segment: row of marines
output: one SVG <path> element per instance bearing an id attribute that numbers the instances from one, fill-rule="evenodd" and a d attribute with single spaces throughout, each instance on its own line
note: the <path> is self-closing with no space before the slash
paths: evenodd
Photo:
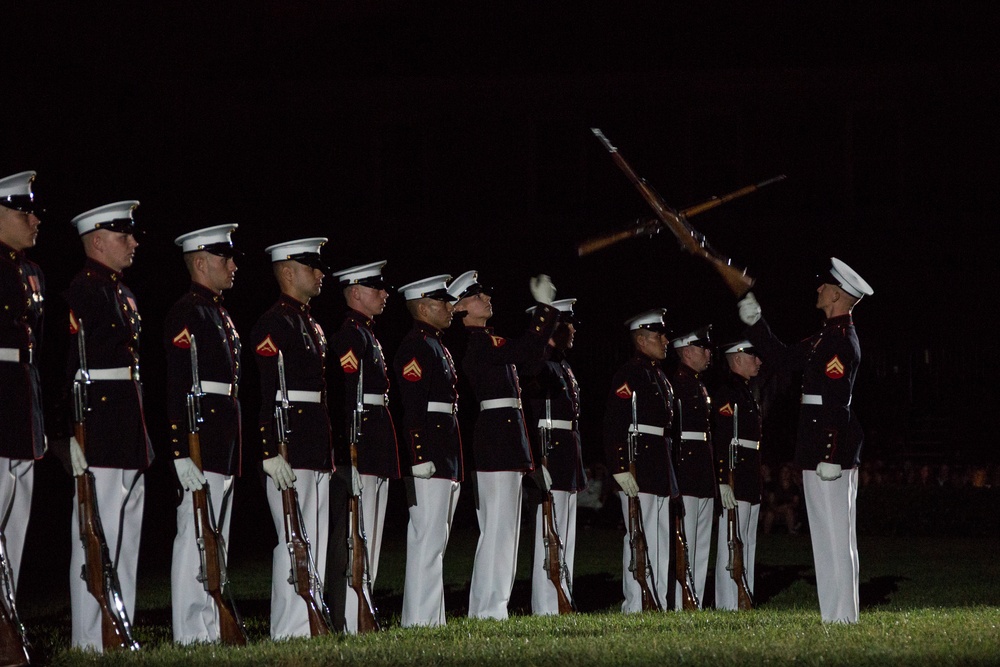
<path id="1" fill-rule="evenodd" d="M 259 425 L 268 501 L 279 537 L 283 534 L 282 489 L 296 488 L 320 575 L 326 570 L 332 439 L 325 378 L 328 355 L 342 369 L 346 414 L 356 409 L 355 396 L 363 397 L 364 414 L 352 487 L 363 495 L 370 582 L 376 580 L 389 481 L 406 476 L 410 506 L 402 626 L 444 624 L 442 562 L 463 478 L 462 444 L 457 417 L 457 369 L 441 335 L 458 313 L 469 333 L 463 366 L 480 407 L 473 438 L 476 504 L 480 535 L 471 582 L 469 616 L 505 619 L 515 574 L 523 476 L 530 472 L 544 491 L 551 491 L 568 573 L 562 584 L 570 595 L 576 536 L 576 493 L 586 485 L 580 449 L 579 387 L 565 356 L 575 338 L 574 299 L 555 300 L 555 288 L 545 275 L 530 281 L 534 305 L 528 332 L 517 338 L 500 337 L 487 324 L 493 313 L 490 295 L 471 270 L 454 280 L 440 274 L 399 288 L 415 324 L 396 352 L 392 372 L 403 402 L 399 445 L 388 408 L 389 368 L 372 326 L 388 300 L 379 261 L 334 272 L 349 307 L 343 327 L 330 342 L 308 308 L 329 272 L 319 254 L 325 238 L 308 238 L 267 247 L 281 295 L 250 332 L 262 395 Z M 784 350 L 760 318 L 760 307 L 750 294 L 739 306 L 751 338 L 723 346 L 732 376 L 711 400 L 700 377 L 712 357 L 707 328 L 669 341 L 660 308 L 627 321 L 636 355 L 616 374 L 605 413 L 605 448 L 627 514 L 627 497 L 639 497 L 655 581 L 669 581 L 670 498 L 680 499 L 698 600 L 703 596 L 716 497 L 728 508 L 739 505 L 751 590 L 759 488 L 760 413 L 747 383 L 760 369 L 759 347 L 807 368 L 803 381 L 822 383 L 803 393 L 848 405 L 837 449 L 799 457 L 805 471 L 826 463 L 853 470 L 860 443 L 849 415 L 850 391 L 859 358 L 851 317 L 817 304 L 836 327 L 803 355 L 798 346 Z M 233 286 L 237 253 L 230 238 L 238 225 L 219 225 L 177 237 L 192 284 L 166 318 L 167 384 L 170 449 L 183 494 L 178 510 L 171 579 L 174 639 L 182 643 L 219 640 L 218 612 L 201 582 L 190 492 L 209 486 L 216 523 L 227 538 L 233 479 L 242 470 L 239 396 L 241 340 L 223 304 L 223 292 Z M 86 450 L 72 437 L 69 450 L 74 475 L 94 473 L 102 521 L 129 616 L 135 609 L 135 581 L 144 494 L 143 472 L 152 462 L 153 450 L 143 417 L 138 348 L 140 319 L 134 296 L 121 278 L 135 257 L 135 200 L 101 206 L 72 219 L 88 259 L 66 292 L 71 334 L 86 328 L 86 354 L 92 382 Z M 33 171 L 0 179 L 0 286 L 3 290 L 0 355 L 6 429 L 0 432 L 0 518 L 15 589 L 32 494 L 32 463 L 46 452 L 37 357 L 44 302 L 43 272 L 23 254 L 37 242 L 39 208 L 32 189 Z M 310 634 L 305 606 L 288 581 L 288 553 L 280 539 L 273 558 L 271 633 L 275 638 Z M 79 574 L 83 557 L 75 515 L 70 577 L 73 646 L 101 649 L 100 615 Z M 542 508 L 537 509 L 531 607 L 536 614 L 557 613 L 557 592 L 543 569 Z M 185 397 L 192 384 L 190 348 L 196 339 L 202 400 L 201 462 L 188 451 Z M 278 358 L 284 359 L 292 439 L 286 460 L 277 450 L 279 435 L 270 396 L 278 393 Z M 846 294 L 851 306 L 871 289 L 849 267 L 834 259 L 833 275 L 819 289 Z M 629 539 L 626 534 L 623 563 L 624 611 L 639 611 L 638 589 L 629 567 Z M 840 367 L 810 380 L 808 369 L 821 348 L 842 339 L 834 356 Z M 735 609 L 735 585 L 727 573 L 717 572 L 716 606 Z M 726 484 L 724 465 L 735 426 L 740 444 L 735 489 Z M 823 613 L 824 620 L 857 620 L 856 548 L 853 543 L 854 611 Z M 349 588 L 344 606 L 347 632 L 357 631 L 357 600 Z M 671 384 L 660 367 L 672 345 L 681 362 Z M 627 440 L 630 430 L 638 440 L 635 476 L 629 472 Z M 81 368 L 76 346 L 70 346 L 68 368 Z M 401 443 L 410 465 L 405 476 L 398 449 Z M 546 425 L 548 451 L 541 451 L 539 432 Z M 660 586 L 661 607 L 668 608 L 668 586 Z"/>

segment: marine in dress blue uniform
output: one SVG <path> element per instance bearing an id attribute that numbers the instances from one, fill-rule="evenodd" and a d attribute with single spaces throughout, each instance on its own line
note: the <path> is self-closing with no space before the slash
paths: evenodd
<path id="1" fill-rule="evenodd" d="M 232 502 L 233 476 L 240 474 L 241 454 L 240 406 L 238 392 L 241 373 L 241 339 L 224 304 L 223 291 L 232 288 L 237 268 L 235 261 L 237 254 L 230 236 L 239 225 L 231 224 L 200 229 L 178 237 L 175 242 L 182 250 L 191 281 L 189 289 L 172 307 L 166 316 L 163 341 L 167 358 L 167 408 L 171 454 L 181 489 L 171 567 L 171 597 L 173 636 L 178 643 L 214 642 L 220 639 L 218 613 L 215 602 L 198 579 L 201 563 L 194 518 L 192 492 L 208 485 L 209 508 L 224 539 L 228 542 Z M 203 470 L 191 460 L 188 444 L 187 395 L 192 389 L 191 340 L 197 348 L 202 423 L 198 426 Z"/>
<path id="2" fill-rule="evenodd" d="M 702 378 L 711 361 L 711 325 L 673 339 L 670 344 L 680 360 L 670 380 L 674 393 L 676 407 L 673 431 L 675 468 L 681 501 L 673 506 L 676 512 L 682 508 L 689 566 L 693 574 L 695 591 L 699 604 L 703 604 L 714 521 L 714 509 L 717 488 L 710 423 L 711 400 Z M 682 588 L 675 585 L 675 609 L 682 610 Z"/>
<path id="3" fill-rule="evenodd" d="M 641 505 L 643 524 L 648 546 L 648 556 L 660 605 L 665 610 L 668 606 L 669 560 L 674 537 L 669 512 L 670 499 L 679 495 L 671 455 L 671 429 L 673 422 L 673 390 L 661 366 L 669 343 L 663 318 L 667 310 L 658 308 L 640 314 L 626 321 L 636 353 L 614 376 L 606 405 L 604 424 L 605 455 L 609 470 L 621 488 L 620 497 L 625 524 L 628 525 L 628 497 L 638 496 Z M 627 533 L 623 541 L 623 612 L 642 611 L 640 588 L 628 568 L 630 561 L 630 539 Z M 628 438 L 632 425 L 632 395 L 636 393 L 638 442 L 635 461 L 636 475 L 629 473 Z"/>
<path id="4" fill-rule="evenodd" d="M 751 292 L 739 304 L 740 319 L 748 325 L 747 336 L 767 364 L 774 364 L 783 374 L 801 374 L 802 384 L 795 461 L 803 469 L 803 486 L 812 540 L 821 615 L 824 622 L 855 623 L 858 619 L 859 567 L 856 534 L 856 502 L 858 469 L 863 433 L 851 406 L 854 382 L 861 358 L 860 346 L 852 318 L 852 310 L 863 297 L 873 294 L 871 286 L 847 264 L 837 258 L 831 258 L 831 267 L 818 286 L 816 307 L 823 312 L 826 319 L 819 332 L 791 347 L 781 343 L 761 316 L 761 308 Z"/>
<path id="5" fill-rule="evenodd" d="M 521 372 L 527 428 L 536 460 L 540 462 L 543 456 L 540 429 L 547 424 L 547 417 L 551 418 L 547 467 L 535 472 L 541 472 L 541 485 L 551 490 L 557 531 L 564 548 L 564 559 L 569 580 L 563 583 L 567 597 L 571 595 L 576 542 L 577 510 L 577 492 L 586 488 L 587 480 L 583 465 L 580 426 L 580 387 L 565 354 L 573 347 L 577 323 L 574 311 L 575 298 L 552 301 L 559 314 L 559 325 L 549 341 L 549 349 L 545 359 L 525 367 Z M 537 615 L 559 614 L 557 592 L 545 569 L 546 556 L 542 536 L 542 507 L 536 508 L 532 577 L 532 612 Z M 534 306 L 528 312 L 534 314 Z"/>
<path id="6" fill-rule="evenodd" d="M 357 471 L 360 477 L 362 525 L 366 534 L 369 560 L 369 581 L 373 587 L 377 576 L 390 481 L 401 477 L 398 447 L 394 425 L 388 408 L 390 383 L 383 350 L 373 331 L 375 317 L 384 311 L 388 296 L 381 271 L 386 262 L 380 261 L 341 270 L 333 274 L 343 291 L 348 310 L 341 328 L 332 340 L 332 355 L 338 362 L 338 380 L 343 384 L 343 402 L 339 407 L 348 431 L 356 408 L 359 379 L 363 382 L 362 389 L 364 411 L 357 451 Z M 347 587 L 345 603 L 346 632 L 353 634 L 357 632 L 358 597 L 352 588 Z M 349 433 L 345 433 L 345 440 L 350 441 Z"/>
<path id="7" fill-rule="evenodd" d="M 42 210 L 31 187 L 37 172 L 26 171 L 0 179 L 0 384 L 4 389 L 4 400 L 0 402 L 0 493 L 0 535 L 5 539 L 12 580 L 11 594 L 16 594 L 17 585 L 26 532 L 29 521 L 34 482 L 34 461 L 41 458 L 45 451 L 45 437 L 42 407 L 42 394 L 38 365 L 44 310 L 45 279 L 41 268 L 25 256 L 25 251 L 36 245 Z"/>
<path id="8" fill-rule="evenodd" d="M 463 478 L 462 444 L 457 415 L 457 372 L 451 355 L 441 338 L 442 331 L 452 324 L 454 298 L 447 290 L 448 275 L 438 275 L 410 283 L 398 288 L 415 323 L 395 353 L 393 367 L 403 406 L 403 437 L 410 464 L 410 476 L 406 478 L 410 493 L 406 567 L 401 622 L 402 627 L 444 625 L 446 621 L 443 582 L 443 561 Z"/>
<path id="9" fill-rule="evenodd" d="M 329 533 L 330 481 L 333 469 L 331 424 L 327 407 L 325 368 L 328 344 L 322 328 L 311 315 L 309 301 L 320 294 L 326 269 L 319 251 L 328 239 L 315 237 L 273 245 L 267 248 L 281 292 L 279 299 L 254 325 L 251 335 L 260 376 L 261 402 L 259 425 L 263 456 L 262 467 L 273 483 L 266 484 L 266 494 L 278 539 L 272 556 L 271 638 L 310 637 L 310 630 L 306 604 L 289 581 L 290 562 L 285 537 L 281 490 L 293 485 L 297 491 L 301 514 L 319 578 L 325 577 Z M 283 354 L 286 382 L 290 402 L 289 421 L 288 462 L 281 457 L 274 413 L 275 401 L 279 399 L 278 353 Z"/>
<path id="10" fill-rule="evenodd" d="M 68 348 L 68 373 L 75 374 L 81 366 L 75 336 L 83 328 L 90 380 L 85 452 L 73 437 L 70 441 L 70 459 L 75 476 L 89 466 L 94 475 L 100 518 L 129 618 L 134 618 L 137 568 L 145 490 L 143 472 L 151 465 L 154 456 L 144 417 L 142 387 L 140 381 L 140 335 L 141 321 L 134 294 L 122 281 L 122 270 L 132 265 L 137 245 L 133 212 L 140 202 L 128 200 L 102 206 L 76 216 L 72 221 L 81 239 L 87 258 L 83 269 L 74 277 L 64 295 L 69 308 L 69 326 L 73 341 Z M 99 607 L 80 575 L 85 558 L 79 538 L 78 505 L 74 498 L 71 528 L 70 591 L 72 614 L 72 646 L 102 651 L 101 617 Z"/>
<path id="11" fill-rule="evenodd" d="M 715 605 L 717 609 L 738 610 L 738 589 L 728 569 L 728 535 L 726 510 L 737 507 L 739 520 L 737 528 L 743 544 L 743 561 L 747 584 L 752 595 L 754 590 L 757 531 L 762 492 L 760 447 L 762 431 L 762 418 L 760 408 L 751 390 L 750 380 L 758 375 L 762 363 L 749 341 L 742 340 L 722 346 L 729 370 L 727 380 L 715 388 L 712 397 L 712 434 L 716 460 L 715 465 L 723 511 L 720 516 L 715 574 Z M 735 450 L 734 487 L 729 487 L 729 465 L 730 447 L 734 434 L 734 425 L 738 436 Z"/>
<path id="12" fill-rule="evenodd" d="M 558 312 L 551 304 L 556 290 L 546 275 L 531 280 L 532 293 L 537 303 L 527 333 L 516 340 L 497 336 L 486 324 L 493 313 L 492 298 L 479 282 L 476 271 L 469 271 L 458 277 L 449 287 L 449 292 L 458 299 L 455 310 L 465 313 L 463 321 L 468 333 L 468 342 L 462 364 L 480 407 L 475 426 L 473 448 L 475 458 L 477 514 L 480 531 L 470 589 L 469 618 L 506 619 L 515 576 L 522 495 L 521 478 L 535 468 L 522 407 L 517 368 L 538 362 L 544 357 L 547 344 L 559 321 Z"/>

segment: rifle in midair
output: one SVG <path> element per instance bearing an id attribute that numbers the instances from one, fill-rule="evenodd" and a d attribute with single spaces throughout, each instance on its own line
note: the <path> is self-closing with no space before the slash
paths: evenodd
<path id="1" fill-rule="evenodd" d="M 293 485 L 281 491 L 284 517 L 284 532 L 291 563 L 290 575 L 288 581 L 306 604 L 311 636 L 332 634 L 333 626 L 327 606 L 322 596 L 323 585 L 312 556 L 310 544 L 302 517 L 297 492 Z M 290 406 L 286 382 L 283 353 L 279 350 L 278 361 L 279 395 L 275 407 L 275 413 L 279 445 L 279 454 L 288 462 L 288 444 L 290 431 L 288 417 Z"/>
<path id="2" fill-rule="evenodd" d="M 363 519 L 362 502 L 362 493 L 359 488 L 356 494 L 352 493 L 348 500 L 348 534 L 347 546 L 349 554 L 347 576 L 348 586 L 356 593 L 358 604 L 357 629 L 359 633 L 374 632 L 381 630 L 377 620 L 370 587 L 369 554 Z M 360 362 L 355 404 L 352 416 L 350 435 L 350 452 L 353 480 L 357 470 L 357 446 L 362 435 L 362 426 L 364 411 L 363 362 Z"/>
<path id="3" fill-rule="evenodd" d="M 688 218 L 732 200 L 749 194 L 771 184 L 786 179 L 782 175 L 748 186 L 719 197 L 713 197 L 706 201 L 679 211 L 671 208 L 651 186 L 643 179 L 636 172 L 598 128 L 591 128 L 592 132 L 611 154 L 613 160 L 638 190 L 657 216 L 653 219 L 640 220 L 631 228 L 614 232 L 580 243 L 577 248 L 578 254 L 582 256 L 635 236 L 655 235 L 665 228 L 669 229 L 675 236 L 683 249 L 709 262 L 720 274 L 728 287 L 736 296 L 741 297 L 754 285 L 754 279 L 743 270 L 733 266 L 731 260 L 712 248 L 703 234 L 692 227 L 688 222 Z"/>
<path id="4" fill-rule="evenodd" d="M 209 487 L 207 483 L 202 488 L 192 491 L 195 534 L 200 557 L 200 570 L 197 578 L 212 598 L 218 611 L 221 643 L 232 645 L 246 645 L 248 640 L 245 627 L 228 590 L 227 556 L 225 540 L 216 524 Z M 186 397 L 188 429 L 188 441 L 190 457 L 199 470 L 203 471 L 200 443 L 201 399 L 203 395 L 199 374 L 196 336 L 190 335 L 190 357 L 192 377 L 192 385 Z"/>
<path id="5" fill-rule="evenodd" d="M 84 563 L 80 577 L 86 582 L 87 590 L 96 600 L 100 610 L 102 634 L 102 646 L 105 651 L 122 650 L 138 650 L 139 644 L 132 638 L 131 625 L 123 599 L 116 569 L 110 555 L 99 513 L 95 477 L 88 468 L 76 478 L 79 536 L 84 553 Z M 74 417 L 74 435 L 82 451 L 86 452 L 86 414 L 90 409 L 88 405 L 88 388 L 91 382 L 87 364 L 84 325 L 82 318 L 78 323 L 77 338 L 79 369 L 73 383 Z"/>
<path id="6" fill-rule="evenodd" d="M 543 567 L 549 579 L 557 591 L 558 610 L 560 614 L 568 614 L 577 610 L 572 594 L 572 584 L 565 558 L 564 546 L 559 534 L 553 495 L 550 489 L 545 492 L 542 504 L 542 538 L 545 557 Z M 547 397 L 545 420 L 539 430 L 542 453 L 542 467 L 548 469 L 548 456 L 552 446 L 551 437 L 552 426 L 551 399 Z M 566 581 L 566 590 L 562 585 Z"/>

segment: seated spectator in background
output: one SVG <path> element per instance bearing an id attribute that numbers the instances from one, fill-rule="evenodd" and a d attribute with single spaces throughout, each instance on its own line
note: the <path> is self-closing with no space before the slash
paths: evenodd
<path id="1" fill-rule="evenodd" d="M 763 512 L 763 528 L 765 534 L 770 534 L 776 518 L 783 522 L 789 535 L 797 535 L 801 524 L 801 512 L 802 492 L 798 484 L 793 465 L 789 462 L 780 466 L 777 481 L 765 486 L 765 506 Z"/>

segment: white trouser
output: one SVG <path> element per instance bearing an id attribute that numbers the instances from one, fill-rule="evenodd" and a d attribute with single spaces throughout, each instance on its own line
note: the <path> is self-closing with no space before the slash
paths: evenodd
<path id="1" fill-rule="evenodd" d="M 0 456 L 0 532 L 5 536 L 7 555 L 11 567 L 13 590 L 16 591 L 26 533 L 29 521 L 34 482 L 33 466 L 35 461 L 28 459 L 11 459 Z"/>
<path id="2" fill-rule="evenodd" d="M 266 494 L 279 542 L 273 550 L 271 600 L 271 639 L 311 636 L 306 601 L 295 592 L 295 586 L 290 583 L 291 561 L 286 541 L 285 522 L 281 491 L 277 489 L 270 477 L 266 481 Z M 323 580 L 325 576 L 329 530 L 330 490 L 331 472 L 305 469 L 293 469 L 296 479 L 294 484 L 298 496 L 299 510 L 317 575 Z M 315 593 L 318 599 L 322 599 L 323 591 L 319 585 Z"/>
<path id="3" fill-rule="evenodd" d="M 196 535 L 192 492 L 184 491 L 176 515 L 177 531 L 173 546 L 171 569 L 171 598 L 174 641 L 183 644 L 198 642 L 215 642 L 219 640 L 219 616 L 215 601 L 197 578 L 201 572 L 201 554 Z M 204 473 L 209 491 L 209 510 L 226 543 L 229 537 L 229 520 L 232 504 L 232 476 L 206 471 Z M 225 504 L 225 515 L 221 514 Z"/>
<path id="4" fill-rule="evenodd" d="M 89 467 L 93 474 L 99 514 L 110 557 L 115 564 L 123 602 L 130 622 L 134 619 L 136 591 L 136 576 L 142 524 L 145 479 L 138 470 Z M 75 490 L 71 523 L 71 550 L 69 580 L 72 618 L 72 647 L 103 651 L 101 616 L 99 604 L 87 589 L 86 581 L 81 577 L 85 561 L 85 554 L 80 541 L 78 504 Z"/>
<path id="5" fill-rule="evenodd" d="M 842 477 L 832 481 L 822 481 L 813 470 L 803 470 L 803 486 L 813 551 L 818 593 L 822 620 L 827 623 L 856 623 L 859 615 L 859 561 L 856 530 L 856 503 L 858 483 L 858 468 L 844 469 Z"/>
<path id="6" fill-rule="evenodd" d="M 670 575 L 669 564 L 673 535 L 669 512 L 669 498 L 640 492 L 638 496 L 642 515 L 642 523 L 647 543 L 647 557 L 652 571 L 656 597 L 664 610 L 668 609 L 667 598 L 668 583 Z M 626 528 L 626 534 L 623 540 L 623 591 L 625 599 L 622 605 L 622 612 L 642 612 L 641 588 L 629 568 L 631 560 L 630 537 L 628 530 L 628 497 L 620 490 L 618 494 L 621 502 Z"/>
<path id="7" fill-rule="evenodd" d="M 508 605 L 515 580 L 521 510 L 523 473 L 518 471 L 483 472 L 477 471 L 478 508 L 477 515 L 480 531 L 471 582 L 468 614 L 470 618 L 481 618 L 506 619 L 508 615 Z"/>
<path id="8" fill-rule="evenodd" d="M 409 507 L 409 522 L 407 534 L 407 548 L 404 590 L 400 623 L 402 627 L 421 626 L 440 626 L 446 624 L 443 582 L 443 561 L 461 488 L 460 483 L 447 479 L 425 479 L 413 478 L 415 504 Z"/>
<path id="9" fill-rule="evenodd" d="M 372 475 L 360 474 L 363 488 L 361 501 L 362 511 L 362 525 L 367 541 L 370 589 L 374 589 L 378 567 L 389 486 L 387 478 Z M 345 631 L 349 634 L 357 634 L 358 600 L 354 589 L 348 586 L 346 591 L 345 608 Z"/>
<path id="10" fill-rule="evenodd" d="M 704 592 L 706 583 L 714 520 L 714 498 L 702 498 L 690 496 L 682 496 L 685 514 L 683 518 L 689 564 L 694 579 L 695 591 L 701 609 L 704 604 Z M 675 593 L 675 610 L 683 611 L 682 586 L 678 583 Z"/>
<path id="11" fill-rule="evenodd" d="M 541 504 L 536 512 L 532 573 L 532 613 L 536 615 L 551 615 L 559 613 L 557 592 L 546 568 L 546 551 L 542 537 L 543 514 Z M 553 510 L 558 536 L 564 547 L 563 555 L 568 574 L 568 581 L 562 581 L 562 586 L 567 596 L 571 599 L 576 540 L 576 522 L 577 494 L 573 492 L 553 490 Z"/>
<path id="12" fill-rule="evenodd" d="M 729 563 L 728 530 L 728 511 L 724 509 L 719 519 L 715 577 L 715 609 L 738 610 L 738 588 L 727 567 Z M 743 544 L 743 561 L 747 584 L 752 595 L 755 585 L 755 556 L 760 505 L 738 500 L 738 532 Z"/>

